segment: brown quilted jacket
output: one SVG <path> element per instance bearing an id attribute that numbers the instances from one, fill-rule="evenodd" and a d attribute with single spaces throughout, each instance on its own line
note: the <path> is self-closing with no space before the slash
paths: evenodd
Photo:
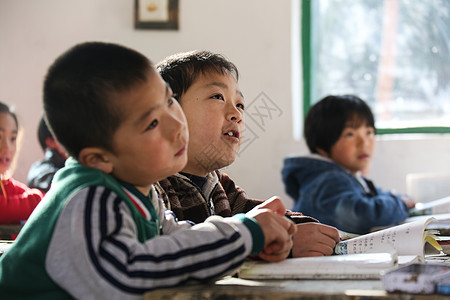
<path id="1" fill-rule="evenodd" d="M 155 186 L 158 192 L 161 196 L 167 208 L 173 211 L 178 220 L 189 220 L 195 223 L 201 223 L 207 218 L 212 215 L 218 215 L 224 217 L 228 217 L 240 213 L 246 213 L 257 205 L 262 203 L 262 200 L 251 199 L 247 198 L 245 191 L 238 187 L 228 175 L 219 171 L 215 171 L 208 175 L 207 181 L 201 190 L 187 177 L 178 173 L 156 183 Z M 304 216 L 300 213 L 289 212 L 288 215 L 292 218 L 295 223 L 312 222 L 318 222 L 315 219 Z"/>

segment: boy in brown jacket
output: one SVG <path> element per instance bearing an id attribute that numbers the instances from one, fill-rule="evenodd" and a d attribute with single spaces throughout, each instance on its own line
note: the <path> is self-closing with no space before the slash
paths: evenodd
<path id="1" fill-rule="evenodd" d="M 186 116 L 190 135 L 187 165 L 182 171 L 159 182 L 156 186 L 168 208 L 173 211 L 179 220 L 189 220 L 199 224 L 212 215 L 219 215 L 225 217 L 248 211 L 263 201 L 249 198 L 228 176 L 218 170 L 233 163 L 239 150 L 245 127 L 244 120 L 244 98 L 238 84 L 238 71 L 235 65 L 223 56 L 206 51 L 191 51 L 170 56 L 157 64 L 157 70 L 173 90 L 175 99 L 179 102 Z M 293 257 L 331 255 L 335 244 L 340 239 L 335 228 L 318 223 L 315 219 L 293 212 L 292 218 L 299 223 L 292 253 Z"/>

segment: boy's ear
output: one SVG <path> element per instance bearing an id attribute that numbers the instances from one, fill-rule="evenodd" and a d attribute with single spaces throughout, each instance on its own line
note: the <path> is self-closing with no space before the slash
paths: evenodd
<path id="1" fill-rule="evenodd" d="M 54 138 L 50 137 L 47 137 L 45 140 L 46 147 L 52 149 L 56 148 L 55 147 L 56 140 L 55 142 Z"/>
<path id="2" fill-rule="evenodd" d="M 100 148 L 96 147 L 88 147 L 81 150 L 78 158 L 79 162 L 85 166 L 93 168 L 98 169 L 107 174 L 111 173 L 113 170 L 113 165 L 109 158 L 108 152 Z"/>
<path id="3" fill-rule="evenodd" d="M 328 153 L 320 148 L 317 148 L 317 153 L 322 156 L 327 157 L 329 157 L 329 153 Z"/>

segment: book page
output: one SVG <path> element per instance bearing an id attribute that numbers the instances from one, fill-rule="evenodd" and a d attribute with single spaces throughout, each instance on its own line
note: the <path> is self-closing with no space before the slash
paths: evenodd
<path id="1" fill-rule="evenodd" d="M 421 219 L 411 223 L 407 223 L 382 230 L 357 237 L 338 243 L 335 252 L 338 254 L 373 253 L 380 252 L 389 252 L 396 251 L 398 255 L 415 255 L 423 257 L 425 238 L 426 233 L 425 230 L 426 225 L 434 219 L 432 217 L 427 219 Z"/>

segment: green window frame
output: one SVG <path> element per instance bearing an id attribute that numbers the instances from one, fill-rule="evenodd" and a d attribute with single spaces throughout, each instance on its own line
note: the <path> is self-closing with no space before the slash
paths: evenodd
<path id="1" fill-rule="evenodd" d="M 313 68 L 315 59 L 313 45 L 313 28 L 315 20 L 313 14 L 313 2 L 318 0 L 301 0 L 301 51 L 303 94 L 303 114 L 306 115 L 313 102 L 312 103 L 314 80 L 314 72 Z M 377 128 L 377 134 L 401 134 L 424 133 L 429 134 L 431 133 L 436 134 L 450 133 L 450 127 L 444 126 L 431 126 L 429 127 L 415 127 L 393 128 Z"/>

